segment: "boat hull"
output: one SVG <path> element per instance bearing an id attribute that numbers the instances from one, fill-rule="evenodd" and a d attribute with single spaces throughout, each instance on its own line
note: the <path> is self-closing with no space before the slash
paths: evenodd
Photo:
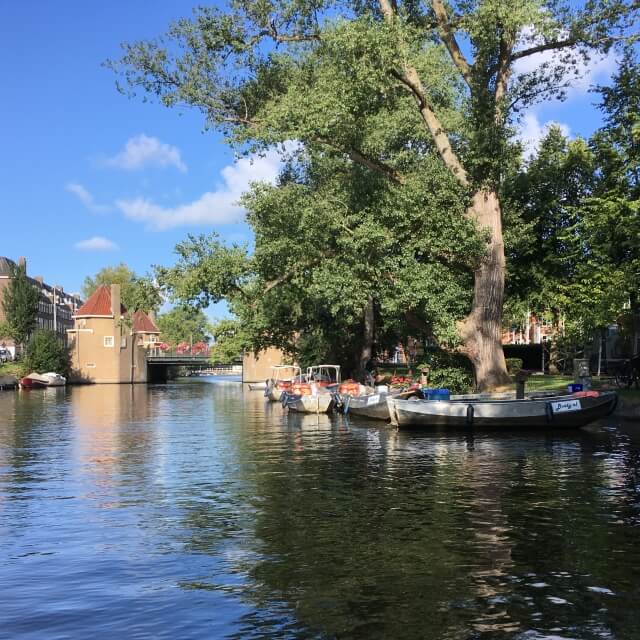
<path id="1" fill-rule="evenodd" d="M 26 389 L 55 387 L 66 386 L 66 378 L 53 372 L 45 374 L 39 374 L 34 372 L 20 379 L 19 384 L 21 388 Z"/>
<path id="2" fill-rule="evenodd" d="M 297 395 L 287 394 L 283 398 L 283 405 L 291 411 L 302 413 L 327 413 L 331 408 L 333 401 L 333 397 L 331 393 L 319 393 L 316 395 Z"/>
<path id="3" fill-rule="evenodd" d="M 397 392 L 393 393 L 383 392 L 368 394 L 357 396 L 350 396 L 341 394 L 341 400 L 345 409 L 344 413 L 366 418 L 380 420 L 390 420 L 388 400 L 390 398 L 405 399 L 415 394 L 415 390 L 406 392 Z"/>
<path id="4" fill-rule="evenodd" d="M 347 414 L 378 420 L 389 420 L 390 416 L 389 411 L 389 407 L 387 401 L 389 394 L 375 394 L 363 396 L 342 396 L 342 401 L 346 409 Z"/>
<path id="5" fill-rule="evenodd" d="M 275 402 L 281 401 L 282 395 L 284 390 L 276 387 L 270 387 L 265 390 L 265 395 L 270 401 Z"/>
<path id="6" fill-rule="evenodd" d="M 49 385 L 45 382 L 28 377 L 24 377 L 19 380 L 19 386 L 23 389 L 28 389 L 45 388 Z"/>
<path id="7" fill-rule="evenodd" d="M 266 382 L 259 382 L 257 383 L 249 383 L 248 386 L 249 390 L 262 390 L 264 391 L 267 387 L 267 386 Z"/>
<path id="8" fill-rule="evenodd" d="M 473 428 L 479 427 L 498 428 L 579 428 L 608 415 L 614 410 L 617 403 L 617 395 L 612 392 L 603 392 L 596 397 L 560 396 L 519 400 L 486 400 L 482 401 L 462 400 L 441 401 L 388 399 L 389 411 L 392 423 L 400 428 L 423 427 L 438 427 Z"/>

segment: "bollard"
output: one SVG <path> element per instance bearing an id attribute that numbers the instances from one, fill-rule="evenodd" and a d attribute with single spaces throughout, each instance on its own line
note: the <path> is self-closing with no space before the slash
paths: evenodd
<path id="1" fill-rule="evenodd" d="M 516 399 L 520 400 L 525 398 L 525 384 L 531 373 L 529 370 L 521 370 L 516 373 L 515 377 L 516 385 Z"/>

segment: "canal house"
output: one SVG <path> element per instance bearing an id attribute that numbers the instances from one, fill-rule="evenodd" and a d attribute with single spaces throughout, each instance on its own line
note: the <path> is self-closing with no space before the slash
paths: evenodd
<path id="1" fill-rule="evenodd" d="M 76 381 L 95 383 L 142 383 L 148 381 L 147 351 L 150 347 L 159 341 L 160 332 L 153 319 L 143 311 L 139 310 L 132 314 L 121 304 L 120 285 L 101 285 L 74 314 L 74 328 L 68 331 L 72 362 L 73 376 Z"/>

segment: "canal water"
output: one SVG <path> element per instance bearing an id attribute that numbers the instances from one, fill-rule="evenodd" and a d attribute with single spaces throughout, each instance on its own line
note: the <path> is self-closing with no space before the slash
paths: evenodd
<path id="1" fill-rule="evenodd" d="M 612 420 L 585 430 L 562 433 L 405 433 L 381 424 L 321 416 L 286 415 L 279 404 L 266 404 L 260 392 L 244 391 L 238 382 L 202 378 L 155 386 L 99 386 L 0 394 L 0 638 L 13 640 L 102 639 L 308 638 L 585 639 L 640 638 L 640 429 Z"/>

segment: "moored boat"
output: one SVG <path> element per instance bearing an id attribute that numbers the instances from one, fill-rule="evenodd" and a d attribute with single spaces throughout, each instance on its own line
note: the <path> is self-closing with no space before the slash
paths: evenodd
<path id="1" fill-rule="evenodd" d="M 297 390 L 287 391 L 282 395 L 282 403 L 284 407 L 296 412 L 303 413 L 327 413 L 330 409 L 335 401 L 334 394 L 327 390 L 318 389 L 312 390 L 307 394 L 301 394 Z"/>
<path id="2" fill-rule="evenodd" d="M 300 366 L 295 365 L 276 365 L 271 367 L 272 373 L 271 378 L 267 380 L 265 388 L 264 395 L 271 401 L 276 402 L 281 400 L 283 392 L 290 388 L 294 381 L 300 381 L 302 378 Z"/>
<path id="3" fill-rule="evenodd" d="M 341 398 L 343 409 L 343 413 L 379 420 L 390 420 L 389 406 L 387 402 L 389 398 L 400 399 L 406 399 L 416 394 L 417 390 L 413 389 L 390 390 L 386 387 L 381 388 L 375 389 L 368 388 L 367 392 L 358 394 L 341 394 Z"/>
<path id="4" fill-rule="evenodd" d="M 45 374 L 40 374 L 33 372 L 20 379 L 19 386 L 24 389 L 44 388 L 58 386 L 62 386 L 66 385 L 66 378 L 54 372 L 50 372 Z"/>
<path id="5" fill-rule="evenodd" d="M 613 412 L 617 403 L 617 394 L 613 392 L 582 391 L 573 394 L 550 396 L 531 396 L 524 399 L 477 399 L 467 396 L 445 400 L 427 400 L 388 398 L 388 406 L 392 424 L 400 428 L 409 427 L 436 427 L 440 426 L 470 428 L 478 427 L 505 428 L 519 427 L 528 428 L 575 428 L 584 426 Z"/>
<path id="6" fill-rule="evenodd" d="M 253 391 L 258 390 L 262 390 L 264 391 L 267 387 L 267 382 L 258 382 L 254 383 L 248 383 L 248 386 L 249 390 Z"/>
<path id="7" fill-rule="evenodd" d="M 305 413 L 326 413 L 333 407 L 338 396 L 337 391 L 340 381 L 340 367 L 336 365 L 319 365 L 307 368 L 306 381 L 294 381 L 289 389 L 285 390 L 280 398 L 284 407 L 296 412 Z"/>
<path id="8" fill-rule="evenodd" d="M 44 377 L 48 378 L 49 382 L 47 386 L 66 386 L 66 378 L 58 373 L 52 372 L 44 373 Z"/>

